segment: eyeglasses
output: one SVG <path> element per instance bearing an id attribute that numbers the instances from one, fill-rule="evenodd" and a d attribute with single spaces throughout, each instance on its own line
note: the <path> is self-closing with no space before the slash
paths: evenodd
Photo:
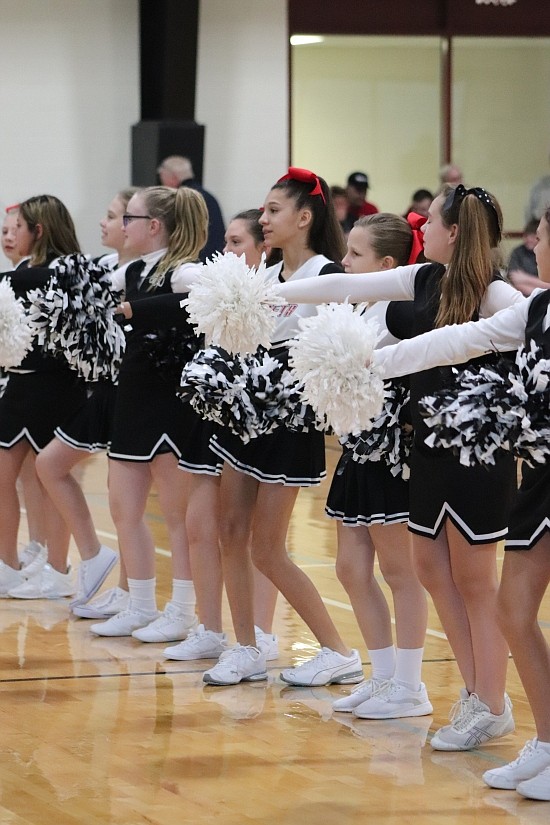
<path id="1" fill-rule="evenodd" d="M 122 222 L 125 229 L 133 220 L 140 219 L 144 219 L 151 220 L 151 216 L 145 215 L 134 215 L 125 213 L 122 217 Z"/>

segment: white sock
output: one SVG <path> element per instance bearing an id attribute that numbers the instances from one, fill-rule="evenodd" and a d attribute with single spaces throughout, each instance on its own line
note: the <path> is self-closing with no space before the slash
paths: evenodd
<path id="1" fill-rule="evenodd" d="M 176 607 L 182 611 L 185 615 L 194 616 L 195 612 L 196 599 L 193 581 L 189 580 L 181 580 L 173 579 L 171 603 Z"/>
<path id="2" fill-rule="evenodd" d="M 128 578 L 128 588 L 130 595 L 130 609 L 139 610 L 146 612 L 152 612 L 156 611 L 156 578 L 141 580 Z"/>
<path id="3" fill-rule="evenodd" d="M 423 648 L 415 649 L 403 649 L 397 648 L 396 653 L 396 667 L 394 677 L 397 681 L 412 690 L 416 691 L 420 688 L 423 652 Z"/>
<path id="4" fill-rule="evenodd" d="M 392 678 L 394 674 L 396 662 L 396 653 L 395 646 L 393 645 L 386 648 L 373 650 L 369 650 L 369 655 L 371 660 L 372 672 L 372 677 L 381 680 L 388 680 Z"/>

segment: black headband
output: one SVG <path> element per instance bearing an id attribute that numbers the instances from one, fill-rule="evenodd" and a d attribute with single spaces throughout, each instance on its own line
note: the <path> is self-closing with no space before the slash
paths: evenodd
<path id="1" fill-rule="evenodd" d="M 469 195 L 473 195 L 484 204 L 485 207 L 488 207 L 492 215 L 496 218 L 497 236 L 499 241 L 501 238 L 501 226 L 499 214 L 493 200 L 487 191 L 480 187 L 476 187 L 467 189 L 460 183 L 446 198 L 442 211 L 449 212 L 456 210 L 457 217 L 463 200 Z"/>

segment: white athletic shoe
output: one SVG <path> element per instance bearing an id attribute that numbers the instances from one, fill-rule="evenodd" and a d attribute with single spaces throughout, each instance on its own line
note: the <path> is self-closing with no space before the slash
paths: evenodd
<path id="1" fill-rule="evenodd" d="M 195 628 L 191 629 L 186 639 L 179 644 L 174 646 L 167 647 L 163 652 L 164 657 L 169 660 L 188 661 L 210 658 L 217 658 L 221 656 L 226 648 L 226 633 L 218 633 L 205 629 L 204 624 L 200 624 Z"/>
<path id="2" fill-rule="evenodd" d="M 429 700 L 425 686 L 422 682 L 418 690 L 413 690 L 392 678 L 382 683 L 369 699 L 360 704 L 352 711 L 355 717 L 367 719 L 385 719 L 408 718 L 428 715 L 432 713 L 433 707 Z"/>
<path id="3" fill-rule="evenodd" d="M 90 626 L 90 631 L 96 635 L 101 636 L 117 637 L 130 636 L 139 628 L 144 627 L 151 623 L 158 615 L 158 611 L 143 611 L 130 608 L 118 613 L 106 621 L 101 623 Z"/>
<path id="4" fill-rule="evenodd" d="M 492 714 L 488 706 L 479 700 L 478 694 L 472 693 L 469 698 L 465 712 L 453 724 L 437 731 L 431 739 L 431 745 L 435 750 L 454 751 L 468 750 L 479 746 L 492 739 L 500 737 L 512 732 L 515 728 L 512 712 L 511 702 L 505 700 L 504 712 L 500 715 Z"/>
<path id="5" fill-rule="evenodd" d="M 490 769 L 483 774 L 483 780 L 489 787 L 508 790 L 515 790 L 520 782 L 532 779 L 550 766 L 550 748 L 541 748 L 538 742 L 538 738 L 534 738 L 526 743 L 515 760 L 501 767 Z"/>
<path id="6" fill-rule="evenodd" d="M 272 634 L 267 633 L 257 626 L 255 626 L 255 631 L 257 647 L 260 650 L 266 655 L 266 661 L 271 661 L 277 659 L 279 655 L 278 640 L 277 636 Z"/>
<path id="7" fill-rule="evenodd" d="M 34 540 L 30 540 L 28 544 L 24 546 L 18 554 L 22 567 L 26 567 L 39 556 L 43 555 L 45 559 L 47 556 L 47 552 L 45 546 Z"/>
<path id="8" fill-rule="evenodd" d="M 9 591 L 26 582 L 26 580 L 41 572 L 47 561 L 47 549 L 38 543 L 33 543 L 32 554 L 32 559 L 30 554 L 26 556 L 27 562 L 20 569 L 15 569 L 0 560 L 0 597 L 8 597 Z"/>
<path id="9" fill-rule="evenodd" d="M 225 651 L 220 657 L 217 664 L 203 675 L 203 681 L 210 684 L 219 685 L 233 685 L 243 681 L 257 681 L 267 679 L 266 662 L 265 655 L 255 647 L 237 645 Z"/>
<path id="10" fill-rule="evenodd" d="M 107 590 L 86 604 L 76 606 L 71 609 L 75 616 L 91 619 L 107 619 L 124 610 L 128 610 L 130 599 L 129 593 L 118 586 Z"/>
<path id="11" fill-rule="evenodd" d="M 19 584 L 8 591 L 8 595 L 12 598 L 23 599 L 55 599 L 74 596 L 75 585 L 71 567 L 69 566 L 65 575 L 55 569 L 47 562 L 39 570 Z M 32 562 L 29 566 L 23 570 L 25 575 L 36 562 Z"/>
<path id="12" fill-rule="evenodd" d="M 351 712 L 357 707 L 372 697 L 372 696 L 379 688 L 383 684 L 383 680 L 372 678 L 363 681 L 354 688 L 351 693 L 336 700 L 332 704 L 333 711 L 342 712 Z"/>
<path id="13" fill-rule="evenodd" d="M 0 597 L 7 597 L 9 590 L 19 585 L 25 581 L 23 568 L 15 569 L 0 560 Z"/>
<path id="14" fill-rule="evenodd" d="M 352 650 L 351 656 L 347 657 L 324 646 L 319 653 L 312 659 L 296 667 L 283 670 L 280 675 L 281 679 L 288 684 L 307 686 L 316 686 L 332 684 L 355 684 L 364 680 L 361 660 L 358 651 Z"/>
<path id="15" fill-rule="evenodd" d="M 113 550 L 107 546 L 101 545 L 97 555 L 88 560 L 81 561 L 77 571 L 77 588 L 76 597 L 70 603 L 71 608 L 87 603 L 97 592 L 118 560 L 118 554 Z"/>
<path id="16" fill-rule="evenodd" d="M 516 790 L 520 795 L 530 799 L 545 801 L 550 801 L 550 766 L 532 778 L 521 782 L 517 785 Z"/>
<path id="17" fill-rule="evenodd" d="M 140 641 L 153 643 L 158 642 L 165 642 L 181 640 L 185 639 L 190 631 L 196 624 L 196 619 L 194 615 L 185 614 L 177 607 L 169 601 L 161 614 L 145 627 L 141 627 L 132 632 L 132 636 Z"/>

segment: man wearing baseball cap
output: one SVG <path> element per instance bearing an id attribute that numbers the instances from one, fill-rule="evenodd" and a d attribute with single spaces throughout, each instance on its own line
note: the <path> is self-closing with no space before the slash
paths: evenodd
<path id="1" fill-rule="evenodd" d="M 369 180 L 366 173 L 358 171 L 350 174 L 347 180 L 346 193 L 349 201 L 348 218 L 352 225 L 360 216 L 374 214 L 379 211 L 375 205 L 367 201 L 366 197 L 369 186 Z"/>

